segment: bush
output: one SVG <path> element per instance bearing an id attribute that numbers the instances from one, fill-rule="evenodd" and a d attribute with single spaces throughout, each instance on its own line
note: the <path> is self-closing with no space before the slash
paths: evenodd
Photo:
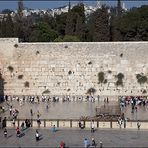
<path id="1" fill-rule="evenodd" d="M 123 81 L 121 80 L 117 80 L 116 82 L 116 86 L 122 86 L 123 88 Z"/>
<path id="2" fill-rule="evenodd" d="M 105 83 L 107 83 L 107 79 L 105 79 L 105 75 L 104 72 L 99 72 L 98 75 L 98 82 L 99 80 L 98 84 L 101 83 L 107 84 Z"/>
<path id="3" fill-rule="evenodd" d="M 69 71 L 68 74 L 71 75 L 72 73 L 72 71 Z"/>
<path id="4" fill-rule="evenodd" d="M 124 78 L 124 75 L 121 73 L 118 73 L 117 77 L 120 81 L 121 80 Z"/>
<path id="5" fill-rule="evenodd" d="M 23 77 L 23 75 L 18 75 L 18 79 L 22 79 Z"/>
<path id="6" fill-rule="evenodd" d="M 41 94 L 49 94 L 50 92 L 48 89 L 42 92 L 44 93 Z"/>
<path id="7" fill-rule="evenodd" d="M 25 87 L 29 87 L 29 82 L 27 80 L 24 84 Z"/>
<path id="8" fill-rule="evenodd" d="M 140 74 L 138 74 L 136 75 L 137 81 L 139 84 L 143 84 L 147 82 L 147 77 L 142 73 Z"/>
<path id="9" fill-rule="evenodd" d="M 113 72 L 110 70 L 108 70 L 108 73 L 111 74 Z"/>
<path id="10" fill-rule="evenodd" d="M 98 79 L 99 83 L 103 83 L 104 81 L 104 72 L 99 72 L 98 75 Z"/>
<path id="11" fill-rule="evenodd" d="M 119 73 L 115 76 L 117 79 L 117 80 L 115 84 L 117 85 L 115 86 L 122 86 L 123 88 L 123 82 L 124 74 L 120 73 Z"/>
<path id="12" fill-rule="evenodd" d="M 88 65 L 91 65 L 92 64 L 91 60 L 89 63 L 88 61 Z"/>
<path id="13" fill-rule="evenodd" d="M 90 95 L 95 93 L 96 91 L 97 90 L 93 88 L 89 88 L 87 91 L 87 94 L 91 94 Z"/>
<path id="14" fill-rule="evenodd" d="M 145 90 L 142 91 L 143 95 L 144 94 L 148 92 Z"/>
<path id="15" fill-rule="evenodd" d="M 13 72 L 14 68 L 11 66 L 9 66 L 7 67 L 10 72 Z"/>
<path id="16" fill-rule="evenodd" d="M 18 46 L 18 44 L 15 44 L 14 47 L 17 48 Z"/>

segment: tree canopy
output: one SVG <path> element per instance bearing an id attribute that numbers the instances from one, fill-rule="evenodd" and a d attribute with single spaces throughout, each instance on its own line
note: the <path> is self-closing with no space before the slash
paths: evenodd
<path id="1" fill-rule="evenodd" d="M 72 8 L 68 12 L 53 16 L 47 14 L 37 15 L 32 14 L 31 16 L 21 17 L 18 15 L 12 18 L 11 14 L 12 10 L 6 9 L 2 11 L 5 16 L 0 22 L 0 37 L 18 37 L 21 41 L 26 42 L 79 42 L 77 41 L 86 42 L 93 42 L 116 41 L 148 41 L 148 6 L 144 5 L 139 8 L 133 8 L 127 11 L 121 11 L 119 16 L 115 7 L 109 7 L 104 5 L 99 9 L 98 9 L 87 17 L 85 15 L 84 4 L 80 3 Z"/>

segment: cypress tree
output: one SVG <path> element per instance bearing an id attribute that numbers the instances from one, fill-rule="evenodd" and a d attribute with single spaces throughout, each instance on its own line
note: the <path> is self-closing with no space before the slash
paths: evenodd
<path id="1" fill-rule="evenodd" d="M 95 20 L 95 25 L 94 32 L 93 41 L 109 41 L 110 39 L 110 34 L 109 19 L 108 8 L 106 6 L 102 6 L 102 8 L 98 10 L 98 15 Z"/>
<path id="2" fill-rule="evenodd" d="M 6 26 L 5 17 L 4 17 L 1 23 L 1 35 L 2 37 L 6 37 Z"/>
<path id="3" fill-rule="evenodd" d="M 10 12 L 6 18 L 6 37 L 13 37 L 14 35 L 14 27 L 11 15 L 10 16 Z"/>

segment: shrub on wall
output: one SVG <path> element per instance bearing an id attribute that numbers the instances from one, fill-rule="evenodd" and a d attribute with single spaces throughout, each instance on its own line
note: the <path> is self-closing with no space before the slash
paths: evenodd
<path id="1" fill-rule="evenodd" d="M 9 66 L 7 67 L 10 72 L 13 72 L 14 68 L 11 66 Z"/>
<path id="2" fill-rule="evenodd" d="M 142 92 L 144 94 L 148 92 L 144 89 Z"/>
<path id="3" fill-rule="evenodd" d="M 99 83 L 105 83 L 103 84 L 107 83 L 107 79 L 105 79 L 105 73 L 103 72 L 99 72 L 98 75 L 98 79 Z"/>
<path id="4" fill-rule="evenodd" d="M 29 87 L 29 82 L 27 80 L 24 84 L 25 87 Z"/>
<path id="5" fill-rule="evenodd" d="M 72 73 L 72 71 L 69 71 L 68 74 L 71 75 Z"/>
<path id="6" fill-rule="evenodd" d="M 108 70 L 108 73 L 111 74 L 113 72 L 110 70 Z"/>
<path id="7" fill-rule="evenodd" d="M 88 93 L 90 95 L 95 93 L 96 91 L 97 90 L 93 88 L 89 88 L 87 91 L 87 95 Z"/>
<path id="8" fill-rule="evenodd" d="M 88 65 L 91 65 L 93 63 L 90 61 L 89 60 Z"/>
<path id="9" fill-rule="evenodd" d="M 18 44 L 15 44 L 14 47 L 17 48 L 18 46 Z"/>
<path id="10" fill-rule="evenodd" d="M 146 76 L 142 73 L 140 74 L 138 74 L 136 75 L 137 81 L 139 84 L 143 84 L 147 82 L 147 76 Z"/>
<path id="11" fill-rule="evenodd" d="M 117 85 L 115 86 L 122 86 L 123 88 L 123 82 L 124 74 L 120 73 L 119 73 L 115 76 L 117 79 L 117 80 L 115 84 Z"/>
<path id="12" fill-rule="evenodd" d="M 18 75 L 18 79 L 22 79 L 23 77 L 23 75 Z"/>
<path id="13" fill-rule="evenodd" d="M 42 92 L 44 93 L 41 94 L 49 94 L 50 92 L 48 89 Z"/>
<path id="14" fill-rule="evenodd" d="M 38 51 L 36 51 L 36 55 L 37 55 L 41 52 Z"/>

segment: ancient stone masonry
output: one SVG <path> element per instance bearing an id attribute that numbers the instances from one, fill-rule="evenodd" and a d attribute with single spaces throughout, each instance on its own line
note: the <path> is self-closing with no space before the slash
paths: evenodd
<path id="1" fill-rule="evenodd" d="M 0 71 L 4 80 L 4 93 L 10 95 L 40 95 L 44 92 L 48 91 L 49 95 L 85 95 L 90 90 L 96 90 L 91 93 L 98 95 L 148 95 L 148 79 L 147 81 L 148 74 L 148 42 L 95 42 L 91 42 L 51 43 L 19 43 L 17 38 L 0 38 Z"/>

